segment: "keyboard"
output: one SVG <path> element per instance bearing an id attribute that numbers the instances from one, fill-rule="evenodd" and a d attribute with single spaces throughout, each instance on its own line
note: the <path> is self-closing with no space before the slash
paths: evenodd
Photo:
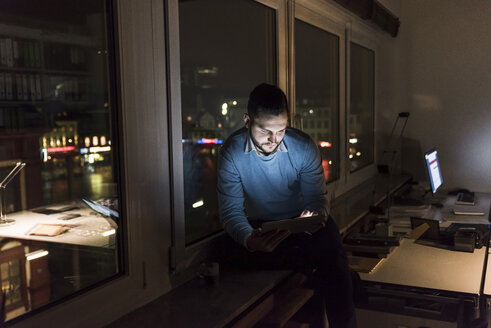
<path id="1" fill-rule="evenodd" d="M 457 195 L 456 201 L 455 204 L 466 205 L 474 205 L 475 203 L 475 196 L 474 192 L 459 192 Z"/>

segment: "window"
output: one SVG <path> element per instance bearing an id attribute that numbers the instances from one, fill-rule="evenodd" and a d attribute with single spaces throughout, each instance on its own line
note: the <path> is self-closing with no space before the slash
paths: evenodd
<path id="1" fill-rule="evenodd" d="M 196 1 L 179 1 L 181 89 L 182 151 L 184 194 L 185 236 L 186 246 L 220 230 L 216 189 L 216 167 L 217 157 L 220 146 L 230 134 L 244 126 L 243 116 L 247 111 L 248 95 L 257 84 L 264 82 L 276 84 L 276 25 L 275 10 L 264 5 L 248 0 L 228 1 L 230 0 Z"/>
<path id="2" fill-rule="evenodd" d="M 349 139 L 348 156 L 351 162 L 350 171 L 353 172 L 374 163 L 374 72 L 375 58 L 374 51 L 350 41 L 350 93 L 349 126 Z"/>
<path id="3" fill-rule="evenodd" d="M 1 188 L 0 257 L 2 292 L 6 300 L 5 312 L 7 321 L 88 288 L 120 273 L 120 215 L 119 206 L 120 192 L 117 144 L 118 129 L 115 123 L 116 108 L 113 103 L 113 45 L 105 24 L 109 14 L 105 1 L 91 0 L 82 2 L 58 0 L 35 3 L 25 0 L 6 0 L 0 2 L 2 25 L 0 33 L 0 180 L 4 182 Z M 4 179 L 16 166 L 18 170 L 12 180 Z"/>
<path id="4" fill-rule="evenodd" d="M 295 81 L 296 117 L 300 122 L 300 128 L 312 137 L 320 149 L 326 182 L 330 182 L 339 178 L 339 93 L 339 37 L 300 20 L 296 18 L 295 23 Z"/>
<path id="5" fill-rule="evenodd" d="M 88 314 L 79 318 L 79 324 L 104 324 L 168 291 L 195 274 L 193 265 L 207 259 L 205 254 L 220 229 L 216 215 L 214 171 L 217 149 L 232 131 L 242 126 L 242 114 L 247 96 L 255 85 L 264 81 L 279 85 L 289 97 L 292 110 L 303 96 L 310 97 L 293 70 L 296 59 L 292 32 L 297 33 L 291 12 L 309 28 L 303 31 L 326 43 L 321 64 L 324 79 L 317 80 L 324 101 L 315 114 L 319 120 L 303 120 L 303 129 L 310 129 L 317 141 L 338 138 L 326 155 L 334 161 L 327 178 L 337 195 L 349 189 L 347 180 L 368 170 L 361 169 L 351 174 L 346 152 L 349 118 L 346 106 L 349 101 L 349 52 L 345 47 L 353 17 L 346 17 L 339 8 L 324 1 L 247 0 L 169 1 L 133 0 L 43 1 L 41 6 L 26 0 L 2 0 L 0 4 L 0 54 L 6 49 L 21 49 L 12 64 L 0 57 L 0 182 L 19 160 L 28 163 L 6 188 L 7 219 L 15 220 L 14 225 L 0 227 L 0 277 L 9 300 L 8 321 L 20 319 L 35 326 L 53 320 L 66 325 L 72 322 L 72 315 L 82 307 Z M 21 226 L 20 214 L 40 209 L 54 210 L 54 214 L 37 213 L 35 218 L 55 219 L 77 211 L 57 213 L 70 204 L 92 212 L 78 201 L 82 198 L 102 202 L 112 209 L 124 210 L 130 219 L 116 221 L 115 233 L 98 223 L 103 216 L 95 216 L 94 225 L 72 227 L 58 236 L 15 238 L 7 231 Z M 84 240 L 99 239 L 99 233 L 109 233 L 108 245 L 94 246 L 55 242 L 74 234 Z M 121 92 L 121 115 L 116 115 L 113 66 L 117 69 Z M 118 29 L 118 66 L 113 59 L 114 45 L 105 21 Z M 57 303 L 52 309 L 28 317 L 21 314 Z M 62 300 L 87 288 L 103 284 L 103 288 L 95 288 L 67 302 Z M 118 155 L 119 134 L 126 140 L 124 154 Z M 77 225 L 79 217 L 63 220 L 64 225 Z M 120 238 L 123 223 L 131 238 Z M 117 8 L 117 23 L 107 9 Z M 124 269 L 127 274 L 105 283 Z M 119 299 L 117 307 L 103 299 Z M 327 110 L 327 106 L 338 107 L 337 113 Z M 336 41 L 339 52 L 335 61 Z M 337 102 L 330 95 L 339 94 Z M 118 242 L 125 239 L 125 249 Z M 369 38 L 377 33 L 368 30 Z"/>
<path id="6" fill-rule="evenodd" d="M 374 57 L 372 52 L 371 72 L 366 65 L 350 68 L 351 61 L 360 61 L 355 50 L 353 60 L 345 44 L 350 44 L 351 26 L 331 12 L 333 7 L 326 4 L 316 5 L 309 3 L 295 4 L 295 19 L 289 23 L 286 7 L 282 1 L 268 0 L 215 0 L 204 3 L 196 0 L 177 1 L 178 10 L 170 8 L 169 19 L 179 27 L 179 35 L 170 34 L 170 51 L 175 51 L 169 62 L 171 73 L 171 93 L 177 95 L 171 103 L 173 200 L 171 268 L 181 272 L 204 257 L 217 232 L 221 230 L 218 214 L 216 190 L 216 161 L 220 146 L 230 134 L 243 126 L 243 115 L 246 110 L 248 96 L 253 87 L 263 81 L 279 85 L 287 94 L 293 116 L 292 124 L 308 133 L 318 144 L 322 156 L 326 182 L 332 196 L 341 194 L 367 179 L 374 173 L 373 167 L 374 91 Z M 361 82 L 348 100 L 351 78 L 345 74 L 362 75 Z M 346 145 L 358 139 L 352 161 Z M 365 102 L 353 109 L 345 107 L 352 101 L 354 105 L 361 96 Z M 360 126 L 351 124 L 356 118 Z M 350 133 L 357 136 L 350 139 Z"/>

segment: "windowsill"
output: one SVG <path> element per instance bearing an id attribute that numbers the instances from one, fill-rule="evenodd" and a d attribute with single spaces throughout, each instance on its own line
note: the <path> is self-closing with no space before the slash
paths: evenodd
<path id="1" fill-rule="evenodd" d="M 112 323 L 107 327 L 150 327 L 169 324 L 175 327 L 222 327 L 231 321 L 272 290 L 293 272 L 286 270 L 279 271 L 236 271 L 220 273 L 220 280 L 217 286 L 207 285 L 203 279 L 195 278 L 144 306 L 126 315 Z"/>
<path id="2" fill-rule="evenodd" d="M 148 327 L 168 323 L 176 327 L 222 327 L 236 318 L 265 296 L 293 273 L 289 270 L 273 271 L 231 271 L 221 272 L 218 286 L 208 286 L 203 279 L 195 278 L 183 284 L 146 305 L 122 317 L 108 326 L 113 328 L 141 326 Z M 349 228 L 367 214 L 370 205 L 378 205 L 385 199 L 387 190 L 388 176 L 380 176 L 371 179 L 347 192 L 333 202 L 332 206 L 331 215 L 338 225 L 342 234 L 346 233 Z M 395 176 L 390 178 L 392 193 L 410 180 L 410 176 Z"/>

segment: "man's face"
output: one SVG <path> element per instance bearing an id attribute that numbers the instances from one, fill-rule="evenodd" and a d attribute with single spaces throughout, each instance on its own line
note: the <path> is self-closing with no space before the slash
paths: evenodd
<path id="1" fill-rule="evenodd" d="M 256 117 L 252 118 L 247 114 L 244 115 L 244 121 L 246 126 L 249 130 L 251 138 L 255 146 L 257 151 L 265 155 L 268 155 L 274 152 L 278 147 L 284 136 L 288 122 L 288 116 L 286 111 L 285 111 L 277 116 L 261 113 Z"/>

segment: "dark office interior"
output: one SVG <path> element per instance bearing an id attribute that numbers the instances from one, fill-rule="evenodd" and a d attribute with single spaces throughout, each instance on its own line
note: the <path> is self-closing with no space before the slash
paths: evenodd
<path id="1" fill-rule="evenodd" d="M 220 223 L 217 192 L 217 162 L 220 149 L 231 134 L 243 127 L 249 94 L 256 85 L 265 82 L 282 88 L 289 102 L 289 125 L 308 133 L 319 149 L 332 217 L 340 231 L 356 284 L 355 300 L 359 328 L 398 327 L 490 327 L 491 271 L 488 261 L 491 197 L 490 94 L 491 2 L 480 0 L 265 0 L 1 0 L 0 13 L 0 326 L 27 327 L 316 327 L 309 321 L 315 299 L 307 277 L 288 270 L 242 271 L 220 262 L 218 249 L 226 236 Z M 470 201 L 458 199 L 459 194 L 475 197 Z"/>

